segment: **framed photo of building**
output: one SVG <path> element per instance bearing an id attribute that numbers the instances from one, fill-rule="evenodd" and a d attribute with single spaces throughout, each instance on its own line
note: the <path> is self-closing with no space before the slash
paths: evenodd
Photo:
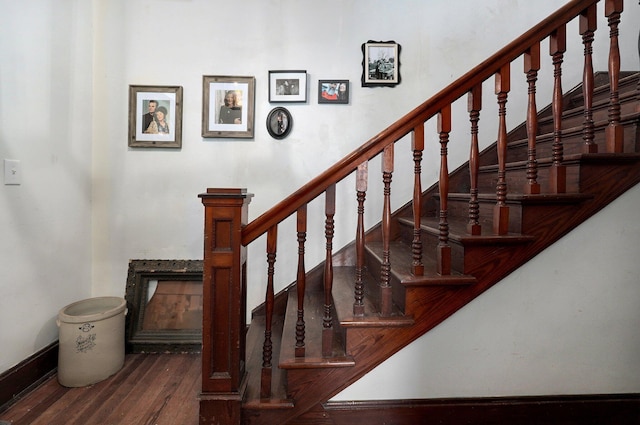
<path id="1" fill-rule="evenodd" d="M 242 76 L 203 76 L 203 93 L 202 138 L 254 138 L 254 133 L 255 78 Z"/>
<path id="2" fill-rule="evenodd" d="M 318 103 L 349 104 L 349 80 L 319 80 L 318 85 Z"/>
<path id="3" fill-rule="evenodd" d="M 155 148 L 181 148 L 182 142 L 182 98 L 183 88 L 179 86 L 157 86 L 129 85 L 129 128 L 128 147 Z"/>
<path id="4" fill-rule="evenodd" d="M 401 79 L 400 74 L 400 54 L 401 46 L 393 41 L 382 42 L 370 41 L 362 44 L 363 62 L 362 87 L 373 86 L 394 86 L 400 83 Z"/>
<path id="5" fill-rule="evenodd" d="M 269 71 L 269 102 L 274 103 L 284 103 L 288 102 L 305 103 L 307 100 L 307 74 L 305 70 L 293 70 L 291 71 L 281 70 Z"/>

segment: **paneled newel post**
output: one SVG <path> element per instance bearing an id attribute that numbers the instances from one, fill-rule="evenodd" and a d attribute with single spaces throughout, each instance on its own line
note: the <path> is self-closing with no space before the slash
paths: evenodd
<path id="1" fill-rule="evenodd" d="M 241 245 L 241 229 L 247 223 L 248 207 L 252 194 L 247 194 L 245 189 L 214 189 L 208 188 L 206 193 L 199 195 L 205 208 L 204 239 L 203 292 L 202 390 L 200 400 L 199 424 L 226 424 L 239 425 L 241 418 L 241 406 L 246 387 L 244 366 L 245 362 L 246 294 L 246 247 Z"/>

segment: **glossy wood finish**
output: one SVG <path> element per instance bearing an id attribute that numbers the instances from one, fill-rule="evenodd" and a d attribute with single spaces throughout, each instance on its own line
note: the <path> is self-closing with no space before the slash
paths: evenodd
<path id="1" fill-rule="evenodd" d="M 57 340 L 36 353 L 0 375 L 0 412 L 6 409 L 23 395 L 29 392 L 35 387 L 45 380 L 55 372 L 57 367 L 59 346 Z"/>
<path id="2" fill-rule="evenodd" d="M 200 195 L 205 211 L 204 236 L 203 293 L 202 396 L 200 402 L 201 418 L 218 418 L 229 423 L 239 423 L 241 402 L 244 397 L 245 383 L 245 367 L 246 293 L 246 247 L 241 245 L 240 229 L 247 221 L 248 205 L 252 196 L 242 189 L 208 189 L 206 193 Z M 224 302 L 213 302 L 213 300 L 224 300 Z"/>
<path id="3" fill-rule="evenodd" d="M 536 84 L 538 72 L 540 69 L 540 44 L 536 43 L 527 50 L 524 55 L 524 71 L 527 77 L 528 89 L 528 98 L 526 123 L 528 148 L 527 151 L 527 181 L 524 189 L 524 193 L 531 194 L 536 194 L 540 193 L 540 186 L 537 181 L 538 171 L 537 167 L 536 140 L 538 133 L 538 129 L 536 95 Z"/>
<path id="4" fill-rule="evenodd" d="M 608 67 L 609 73 L 610 95 L 609 118 L 609 125 L 606 130 L 607 152 L 622 152 L 624 143 L 624 135 L 620 119 L 619 77 L 620 69 L 620 53 L 618 41 L 619 30 L 618 26 L 620 22 L 623 9 L 623 0 L 605 0 L 605 15 L 608 19 L 608 23 L 610 30 L 610 47 Z"/>
<path id="5" fill-rule="evenodd" d="M 264 338 L 262 356 L 261 389 L 260 394 L 262 398 L 268 398 L 271 396 L 273 348 L 272 334 L 273 330 L 273 316 L 275 300 L 274 289 L 275 264 L 277 252 L 277 226 L 274 226 L 267 231 L 267 286 L 265 300 L 265 323 Z"/>
<path id="6" fill-rule="evenodd" d="M 550 35 L 550 54 L 552 57 L 554 69 L 554 82 L 552 106 L 554 128 L 553 133 L 553 142 L 552 165 L 549 178 L 550 186 L 550 190 L 554 193 L 566 193 L 566 168 L 563 162 L 564 149 L 562 139 L 562 113 L 563 109 L 562 72 L 562 66 L 565 50 L 566 52 L 566 25 L 561 25 Z"/>
<path id="7" fill-rule="evenodd" d="M 478 184 L 479 162 L 479 143 L 478 138 L 480 114 L 482 106 L 482 85 L 476 85 L 468 94 L 468 109 L 471 125 L 471 136 L 469 162 L 470 197 L 469 202 L 469 218 L 467 226 L 467 232 L 472 235 L 481 235 L 482 227 L 479 222 Z"/>
<path id="8" fill-rule="evenodd" d="M 412 245 L 413 267 L 413 274 L 419 276 L 424 275 L 424 266 L 422 260 L 421 218 L 422 212 L 422 204 L 421 200 L 422 192 L 422 185 L 421 180 L 422 170 L 422 159 L 424 147 L 424 122 L 415 128 L 412 133 L 412 147 L 414 163 L 414 173 L 413 208 L 414 227 Z"/>
<path id="9" fill-rule="evenodd" d="M 380 291 L 381 315 L 385 317 L 390 316 L 392 311 L 392 297 L 390 281 L 391 281 L 391 252 L 390 248 L 391 238 L 391 184 L 394 165 L 394 145 L 392 144 L 385 147 L 382 160 L 383 194 L 382 233 L 383 257 L 382 263 L 380 269 Z"/>
<path id="10" fill-rule="evenodd" d="M 298 264 L 296 285 L 297 297 L 297 307 L 296 338 L 295 353 L 296 357 L 304 357 L 305 351 L 305 332 L 304 309 L 304 298 L 306 286 L 305 246 L 307 227 L 307 206 L 305 205 L 298 209 L 297 216 L 298 257 Z"/>
<path id="11" fill-rule="evenodd" d="M 449 142 L 449 134 L 451 130 L 451 109 L 450 105 L 441 110 L 438 114 L 437 129 L 439 133 L 440 149 L 439 197 L 440 201 L 439 220 L 439 240 L 436 253 L 437 271 L 440 275 L 451 275 L 451 248 L 449 244 L 448 200 L 449 190 L 448 150 L 447 146 Z"/>
<path id="12" fill-rule="evenodd" d="M 509 208 L 506 204 L 507 189 L 506 170 L 507 141 L 506 110 L 507 97 L 510 90 L 510 64 L 506 64 L 501 67 L 499 72 L 495 76 L 495 93 L 497 96 L 499 122 L 498 127 L 497 147 L 498 173 L 496 188 L 496 197 L 497 201 L 493 213 L 493 232 L 499 235 L 503 235 L 508 232 L 509 224 Z"/>
<path id="13" fill-rule="evenodd" d="M 201 354 L 171 354 L 126 354 L 123 368 L 114 375 L 98 383 L 86 387 L 66 388 L 59 384 L 55 374 L 4 412 L 0 413 L 0 420 L 16 425 L 88 425 L 119 424 L 198 425 L 198 395 L 200 391 Z"/>
<path id="14" fill-rule="evenodd" d="M 368 162 L 365 162 L 358 167 L 356 174 L 357 211 L 358 217 L 357 221 L 355 246 L 356 252 L 355 280 L 354 287 L 354 295 L 353 314 L 359 316 L 363 316 L 365 312 L 364 305 L 364 282 L 363 278 L 365 270 L 365 227 L 364 218 L 366 193 L 368 184 Z"/>
<path id="15" fill-rule="evenodd" d="M 324 282 L 323 286 L 324 290 L 323 322 L 322 339 L 322 350 L 323 356 L 330 356 L 332 352 L 333 342 L 333 318 L 332 314 L 333 302 L 332 294 L 333 280 L 333 263 L 332 259 L 333 253 L 333 240 L 335 227 L 334 222 L 334 218 L 336 210 L 336 185 L 334 184 L 328 187 L 325 193 L 325 227 L 326 253 L 324 265 Z"/>
<path id="16" fill-rule="evenodd" d="M 584 94 L 584 120 L 583 127 L 584 153 L 597 153 L 597 145 L 594 141 L 593 102 L 594 78 L 593 59 L 592 61 L 593 52 L 592 45 L 594 38 L 594 34 L 597 28 L 597 5 L 593 4 L 582 12 L 579 19 L 579 29 L 582 36 L 584 48 L 583 90 Z"/>

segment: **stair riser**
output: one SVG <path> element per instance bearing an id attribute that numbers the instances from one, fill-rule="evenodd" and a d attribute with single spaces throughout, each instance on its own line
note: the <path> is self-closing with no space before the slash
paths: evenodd
<path id="1" fill-rule="evenodd" d="M 509 167 L 506 171 L 507 194 L 519 194 L 526 193 L 528 183 L 526 167 L 522 165 L 517 167 Z M 489 169 L 482 169 L 479 175 L 478 182 L 480 193 L 496 193 L 497 175 L 495 170 Z M 574 193 L 579 192 L 579 165 L 572 163 L 565 164 L 566 174 L 566 178 L 565 193 Z M 552 164 L 548 163 L 538 164 L 537 176 L 536 180 L 541 189 L 541 193 L 554 193 L 557 191 L 551 188 L 550 181 L 550 171 Z"/>
<path id="2" fill-rule="evenodd" d="M 492 229 L 493 223 L 493 215 L 496 202 L 490 199 L 481 199 L 479 202 L 479 223 L 486 229 Z M 467 199 L 461 199 L 455 198 L 448 201 L 448 218 L 451 219 L 458 217 L 467 220 L 469 216 L 469 204 Z M 518 233 L 522 230 L 520 229 L 521 205 L 518 203 L 514 203 L 506 202 L 509 207 L 509 232 L 514 232 Z"/>
<path id="3" fill-rule="evenodd" d="M 584 153 L 584 142 L 582 131 L 562 134 L 563 155 L 566 156 Z M 507 150 L 507 162 L 528 161 L 528 145 L 525 138 L 509 143 Z M 552 133 L 547 133 L 542 136 L 539 136 L 536 141 L 536 158 L 541 161 L 552 157 L 553 153 L 553 145 L 554 139 Z M 638 123 L 627 123 L 624 127 L 624 152 L 638 152 Z M 594 138 L 594 142 L 598 147 L 598 152 L 607 152 L 606 146 L 605 127 L 601 126 L 595 129 Z M 497 153 L 494 149 L 483 152 L 480 162 L 481 166 L 485 166 L 497 164 Z"/>
<path id="4" fill-rule="evenodd" d="M 576 127 L 582 127 L 585 119 L 584 112 L 581 108 L 576 108 L 564 114 L 562 118 L 562 128 L 565 129 Z M 597 104 L 592 111 L 592 118 L 595 123 L 602 122 L 608 122 L 609 108 L 608 102 Z M 621 115 L 629 114 L 634 112 L 636 101 L 633 93 L 630 93 L 620 100 L 621 102 Z M 538 123 L 538 134 L 552 133 L 554 130 L 554 126 L 553 117 L 540 119 Z"/>

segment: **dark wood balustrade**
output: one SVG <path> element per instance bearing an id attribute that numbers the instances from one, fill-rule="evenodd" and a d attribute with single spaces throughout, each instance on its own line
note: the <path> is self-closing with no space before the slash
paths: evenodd
<path id="1" fill-rule="evenodd" d="M 262 235 L 267 234 L 267 264 L 264 335 L 260 397 L 267 405 L 296 404 L 296 400 L 276 401 L 272 392 L 274 367 L 273 316 L 275 302 L 274 283 L 276 255 L 292 255 L 277 252 L 278 224 L 297 213 L 298 267 L 296 277 L 297 319 L 295 323 L 295 357 L 301 366 L 309 354 L 309 335 L 315 331 L 306 327 L 306 290 L 305 245 L 307 230 L 307 204 L 324 194 L 326 253 L 323 268 L 322 345 L 322 358 L 330 358 L 334 353 L 335 334 L 333 246 L 336 208 L 336 186 L 346 177 L 355 172 L 357 209 L 355 243 L 355 266 L 349 303 L 354 320 L 366 320 L 365 294 L 369 292 L 366 276 L 364 211 L 366 196 L 381 197 L 383 206 L 380 216 L 381 265 L 377 279 L 377 315 L 391 324 L 395 316 L 391 281 L 393 262 L 408 262 L 415 285 L 443 282 L 453 274 L 450 215 L 450 178 L 448 153 L 449 135 L 454 124 L 451 111 L 453 103 L 467 95 L 471 135 L 468 174 L 468 211 L 461 237 L 508 236 L 512 230 L 511 212 L 507 201 L 513 194 L 536 195 L 542 193 L 565 194 L 568 190 L 563 128 L 562 66 L 567 46 L 566 24 L 577 17 L 584 47 L 582 152 L 594 154 L 599 150 L 594 135 L 594 79 L 592 44 L 596 30 L 597 0 L 574 0 L 368 141 L 297 191 L 251 222 L 246 223 L 249 196 L 244 190 L 212 189 L 201 195 L 205 208 L 205 307 L 201 423 L 210 423 L 207 418 L 225 418 L 230 423 L 239 424 L 246 386 L 245 338 L 246 247 Z M 412 208 L 412 241 L 407 260 L 394 257 L 391 198 L 395 143 L 407 135 L 411 136 L 414 177 Z M 528 95 L 526 115 L 526 181 L 513 191 L 508 184 L 507 99 L 512 86 L 511 67 L 518 57 L 524 57 L 524 82 Z M 623 152 L 624 140 L 619 91 L 620 58 L 618 31 L 623 5 L 622 0 L 603 0 L 610 27 L 609 74 L 610 98 L 606 136 L 606 152 Z M 483 194 L 479 185 L 481 163 L 478 138 L 483 82 L 495 78 L 497 129 L 495 194 Z M 540 46 L 547 38 L 553 63 L 552 131 L 553 137 L 549 164 L 543 185 L 537 145 L 539 130 L 536 90 L 541 61 Z M 425 253 L 421 176 L 425 139 L 438 139 L 440 146 L 437 219 L 437 245 L 435 251 Z M 383 194 L 368 194 L 369 161 L 381 154 Z M 437 135 L 425 136 L 424 123 L 437 118 Z M 481 207 L 482 197 L 493 196 L 492 216 L 486 216 L 488 210 Z M 427 158 L 431 168 L 437 163 L 435 158 Z M 469 264 L 456 269 L 473 269 Z"/>

